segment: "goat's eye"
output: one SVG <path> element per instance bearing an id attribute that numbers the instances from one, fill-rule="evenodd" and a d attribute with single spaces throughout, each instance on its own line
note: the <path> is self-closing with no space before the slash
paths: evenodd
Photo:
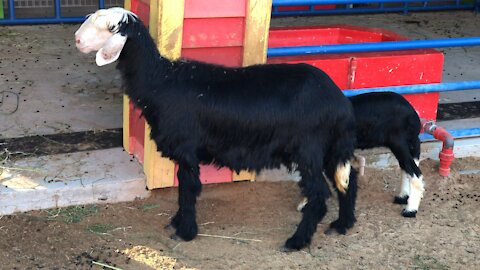
<path id="1" fill-rule="evenodd" d="M 112 25 L 108 27 L 109 31 L 112 32 L 114 31 L 115 27 L 116 26 Z"/>

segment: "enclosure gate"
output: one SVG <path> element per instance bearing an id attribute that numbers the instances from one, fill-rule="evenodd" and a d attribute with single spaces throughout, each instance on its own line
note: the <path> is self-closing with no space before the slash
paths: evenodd
<path id="1" fill-rule="evenodd" d="M 122 6 L 123 0 L 40 0 L 0 0 L 0 25 L 32 24 L 68 23 L 79 23 L 85 21 L 85 16 L 72 16 L 70 17 L 62 15 L 62 8 L 71 7 L 93 7 L 92 12 L 99 8 L 103 8 L 113 6 Z M 16 13 L 17 9 L 24 9 L 26 8 L 53 8 L 54 16 L 48 17 L 18 18 Z M 3 1 L 5 1 L 5 7 L 8 15 L 5 19 L 3 15 Z"/>
<path id="2" fill-rule="evenodd" d="M 480 0 L 426 0 L 422 1 L 414 0 L 379 0 L 375 1 L 367 0 L 324 0 L 320 1 L 316 0 L 273 0 L 272 16 L 284 16 L 307 15 L 334 14 L 352 14 L 371 13 L 394 12 L 402 12 L 405 14 L 411 11 L 456 10 L 471 9 L 479 10 L 480 4 Z"/>

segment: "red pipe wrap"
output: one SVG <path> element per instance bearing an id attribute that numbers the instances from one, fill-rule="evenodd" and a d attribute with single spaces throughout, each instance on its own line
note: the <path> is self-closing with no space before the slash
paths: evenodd
<path id="1" fill-rule="evenodd" d="M 438 127 L 433 130 L 433 136 L 437 139 L 442 141 L 443 143 L 442 151 L 439 154 L 440 163 L 439 174 L 442 176 L 448 176 L 450 172 L 450 166 L 454 159 L 453 146 L 453 141 L 454 139 L 452 135 L 447 132 L 444 128 L 436 126 Z M 449 143 L 446 142 L 451 142 Z"/>
<path id="2" fill-rule="evenodd" d="M 453 136 L 446 131 L 443 127 L 436 126 L 432 121 L 428 121 L 421 118 L 422 128 L 421 132 L 425 132 L 431 134 L 434 138 L 443 142 L 442 150 L 439 154 L 440 163 L 439 174 L 442 176 L 448 176 L 450 172 L 450 166 L 454 159 L 453 147 L 454 145 L 454 140 Z"/>

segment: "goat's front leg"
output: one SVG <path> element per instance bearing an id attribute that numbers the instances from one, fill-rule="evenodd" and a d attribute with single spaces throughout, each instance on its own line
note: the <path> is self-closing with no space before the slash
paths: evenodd
<path id="1" fill-rule="evenodd" d="M 201 183 L 199 177 L 199 165 L 188 165 L 180 163 L 177 175 L 179 183 L 179 198 L 178 196 L 179 209 L 170 224 L 176 229 L 176 235 L 186 241 L 192 240 L 198 234 L 198 227 L 196 221 L 196 211 L 195 206 L 197 197 L 201 191 Z"/>
<path id="2" fill-rule="evenodd" d="M 313 235 L 316 231 L 317 225 L 325 215 L 327 211 L 325 200 L 329 197 L 330 193 L 328 186 L 323 176 L 321 168 L 304 168 L 299 165 L 299 169 L 302 176 L 302 179 L 299 184 L 302 189 L 302 193 L 306 198 L 306 203 L 302 210 L 303 214 L 302 219 L 294 235 L 287 240 L 283 249 L 285 251 L 298 250 L 310 244 Z"/>

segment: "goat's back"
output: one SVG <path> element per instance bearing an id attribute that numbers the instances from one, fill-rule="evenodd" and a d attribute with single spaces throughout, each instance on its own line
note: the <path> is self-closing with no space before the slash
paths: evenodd
<path id="1" fill-rule="evenodd" d="M 421 127 L 420 120 L 417 113 L 411 104 L 402 96 L 393 92 L 380 92 L 378 93 L 368 93 L 355 96 L 350 98 L 355 112 L 357 135 L 357 147 L 362 149 L 383 146 L 390 141 L 403 136 L 410 140 L 418 136 Z"/>

